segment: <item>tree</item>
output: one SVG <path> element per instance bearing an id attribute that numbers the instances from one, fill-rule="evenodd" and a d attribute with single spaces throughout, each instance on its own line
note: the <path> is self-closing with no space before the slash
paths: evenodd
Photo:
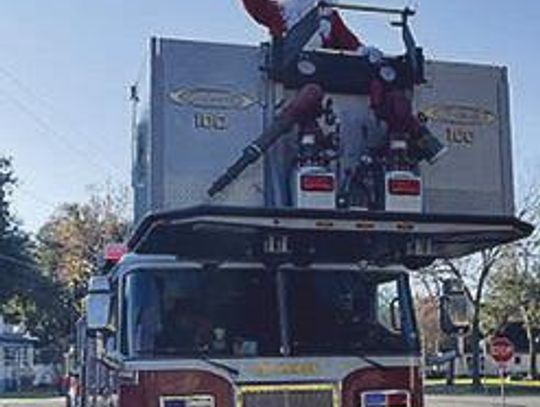
<path id="1" fill-rule="evenodd" d="M 115 191 L 110 188 L 100 191 L 95 191 L 89 201 L 84 203 L 73 203 L 61 205 L 59 208 L 38 232 L 38 261 L 51 277 L 53 281 L 63 284 L 70 293 L 71 300 L 79 313 L 81 309 L 81 300 L 85 294 L 87 283 L 90 276 L 98 273 L 100 260 L 104 248 L 107 243 L 123 241 L 126 236 L 129 224 L 127 214 L 128 203 L 125 191 Z"/>
<path id="2" fill-rule="evenodd" d="M 80 204 L 66 204 L 61 206 L 39 232 L 37 245 L 29 238 L 11 212 L 10 197 L 17 185 L 10 159 L 0 157 L 0 311 L 10 322 L 23 324 L 31 333 L 39 338 L 41 346 L 49 349 L 53 360 L 58 358 L 67 345 L 72 327 L 80 311 L 81 301 L 89 274 L 97 272 L 99 259 L 103 247 L 107 242 L 122 240 L 127 231 L 127 200 L 125 191 L 118 192 L 110 188 L 95 190 L 88 202 Z"/>
<path id="3" fill-rule="evenodd" d="M 422 348 L 424 356 L 432 357 L 437 355 L 441 349 L 441 344 L 445 338 L 445 336 L 440 327 L 438 312 L 438 298 L 434 296 L 423 296 L 417 295 L 415 300 L 418 323 L 422 340 Z"/>
<path id="4" fill-rule="evenodd" d="M 10 203 L 10 198 L 16 184 L 16 180 L 13 172 L 11 159 L 0 157 L 0 305 L 4 304 L 19 290 L 24 289 L 27 281 L 32 279 L 33 272 L 28 269 L 27 264 L 33 264 L 32 259 L 32 246 L 28 235 L 21 230 L 19 223 L 11 212 Z"/>
<path id="5" fill-rule="evenodd" d="M 488 283 L 489 292 L 486 298 L 483 324 L 488 332 L 499 333 L 510 320 L 522 322 L 526 331 L 529 345 L 529 377 L 534 378 L 538 377 L 537 359 L 538 343 L 540 332 L 540 232 L 537 228 L 528 238 L 505 247 L 501 254 L 501 259 L 498 263 Z M 520 215 L 534 225 L 538 225 L 540 218 L 540 194 L 536 193 L 531 195 L 526 201 Z"/>
<path id="6" fill-rule="evenodd" d="M 422 341 L 423 354 L 427 356 L 433 356 L 440 352 L 440 346 L 441 342 L 445 336 L 440 327 L 438 310 L 439 304 L 439 299 L 442 294 L 442 276 L 436 264 L 431 266 L 417 271 L 412 274 L 417 287 L 415 298 L 416 313 Z"/>
<path id="7" fill-rule="evenodd" d="M 472 305 L 473 313 L 471 324 L 472 369 L 472 374 L 473 388 L 477 389 L 481 388 L 480 356 L 480 345 L 481 335 L 480 324 L 482 312 L 482 303 L 487 279 L 500 257 L 501 251 L 501 246 L 484 250 L 478 254 L 456 261 L 445 261 L 444 263 L 452 274 L 463 282 L 466 293 Z"/>
<path id="8" fill-rule="evenodd" d="M 70 323 L 73 319 L 74 311 L 67 292 L 63 286 L 52 281 L 35 268 L 33 278 L 27 280 L 25 286 L 18 290 L 3 306 L 3 312 L 6 317 L 13 322 L 22 324 L 31 334 L 39 339 L 41 354 L 47 353 L 46 362 L 59 360 L 66 348 L 69 338 L 65 333 L 69 333 L 71 328 Z M 30 264 L 26 269 L 31 270 Z"/>
<path id="9" fill-rule="evenodd" d="M 39 337 L 41 346 L 46 346 L 57 341 L 52 333 L 58 331 L 58 326 L 65 323 L 66 312 L 61 287 L 52 283 L 42 272 L 35 261 L 35 246 L 11 212 L 10 197 L 17 186 L 10 159 L 0 157 L 0 312 L 10 323 L 22 323 L 33 335 Z"/>
<path id="10" fill-rule="evenodd" d="M 493 334 L 502 332 L 507 323 L 514 321 L 522 322 L 526 332 L 529 345 L 529 377 L 534 378 L 538 376 L 536 357 L 538 350 L 537 342 L 540 331 L 540 267 L 536 264 L 528 270 L 521 268 L 519 260 L 510 258 L 492 275 L 489 293 L 486 297 L 484 325 L 487 331 Z"/>
<path id="11" fill-rule="evenodd" d="M 463 282 L 466 294 L 470 301 L 472 308 L 472 316 L 470 336 L 472 351 L 472 369 L 473 387 L 477 389 L 481 388 L 480 355 L 480 346 L 481 336 L 480 325 L 482 308 L 482 304 L 487 278 L 500 257 L 501 251 L 501 246 L 490 249 L 487 249 L 475 254 L 460 259 L 450 260 L 446 259 L 437 261 L 431 266 L 416 273 L 416 276 L 431 297 L 435 295 L 440 296 L 441 292 L 441 282 L 445 279 L 450 277 L 458 279 Z"/>

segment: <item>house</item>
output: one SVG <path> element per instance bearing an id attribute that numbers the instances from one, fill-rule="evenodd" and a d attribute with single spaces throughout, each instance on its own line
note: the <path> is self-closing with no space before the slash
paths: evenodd
<path id="1" fill-rule="evenodd" d="M 512 359 L 508 364 L 506 370 L 511 375 L 526 375 L 528 372 L 530 361 L 527 334 L 521 322 L 510 322 L 501 330 L 500 335 L 508 338 L 514 345 L 514 355 Z M 481 344 L 480 369 L 482 374 L 488 376 L 493 376 L 499 374 L 497 364 L 491 357 L 489 353 L 489 348 L 488 341 L 483 340 Z M 470 346 L 467 340 L 462 349 L 464 349 L 456 364 L 456 374 L 460 376 L 470 376 L 472 369 L 472 356 Z"/>
<path id="2" fill-rule="evenodd" d="M 0 314 L 0 392 L 18 391 L 20 389 L 31 385 L 34 373 L 34 362 L 35 346 L 38 340 L 31 337 L 17 326 L 6 324 L 2 316 Z"/>

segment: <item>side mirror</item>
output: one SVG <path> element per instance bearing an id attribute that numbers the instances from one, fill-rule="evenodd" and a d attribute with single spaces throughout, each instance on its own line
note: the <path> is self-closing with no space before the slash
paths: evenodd
<path id="1" fill-rule="evenodd" d="M 108 278 L 104 276 L 95 276 L 90 278 L 89 285 L 88 294 L 85 300 L 87 323 L 87 329 L 90 331 L 104 331 L 108 328 L 109 322 L 109 316 L 111 300 L 110 284 Z"/>
<path id="2" fill-rule="evenodd" d="M 402 328 L 401 327 L 401 313 L 399 305 L 399 298 L 395 298 L 391 301 L 390 305 L 391 311 L 390 309 L 391 323 L 392 327 L 396 332 L 400 332 Z"/>
<path id="3" fill-rule="evenodd" d="M 464 334 L 470 329 L 470 307 L 469 300 L 467 296 L 462 282 L 457 279 L 450 279 L 443 282 L 443 295 L 440 300 L 440 305 L 439 312 L 441 329 L 448 334 Z"/>

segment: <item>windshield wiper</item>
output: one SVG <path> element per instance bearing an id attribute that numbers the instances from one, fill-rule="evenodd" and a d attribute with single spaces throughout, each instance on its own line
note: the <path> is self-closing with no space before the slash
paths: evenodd
<path id="1" fill-rule="evenodd" d="M 205 355 L 199 355 L 199 360 L 203 361 L 212 366 L 226 371 L 227 372 L 232 375 L 237 376 L 241 373 L 240 372 L 239 370 L 235 368 L 225 364 L 212 359 Z"/>
<path id="2" fill-rule="evenodd" d="M 157 356 L 160 354 L 164 356 L 177 356 L 188 357 L 192 354 L 193 350 L 192 348 L 160 348 L 155 351 L 139 351 L 138 354 L 140 356 Z M 210 358 L 204 353 L 200 353 L 197 355 L 193 355 L 196 359 L 204 362 L 212 366 L 225 371 L 234 376 L 237 376 L 241 373 L 237 369 L 220 362 L 214 360 Z"/>
<path id="3" fill-rule="evenodd" d="M 389 367 L 377 362 L 363 353 L 358 351 L 356 346 L 352 345 L 349 349 L 351 349 L 351 353 L 355 356 L 360 358 L 371 366 L 381 370 L 387 370 Z M 319 343 L 315 349 L 321 350 L 326 353 L 330 350 L 334 350 L 335 346 L 327 345 L 325 346 L 320 344 Z M 295 349 L 297 349 L 299 345 L 299 342 L 295 342 Z"/>
<path id="4" fill-rule="evenodd" d="M 239 370 L 233 367 L 227 365 L 223 363 L 217 361 L 210 358 L 204 353 L 200 353 L 197 355 L 193 355 L 196 359 L 204 362 L 212 366 L 225 371 L 232 375 L 237 376 L 240 374 Z M 190 348 L 181 349 L 177 348 L 161 348 L 156 352 L 146 351 L 142 352 L 138 352 L 140 356 L 142 354 L 156 356 L 160 354 L 169 356 L 173 355 L 176 356 L 189 357 L 193 350 Z"/>
<path id="5" fill-rule="evenodd" d="M 384 365 L 377 362 L 369 357 L 368 357 L 361 353 L 355 353 L 355 357 L 356 356 L 360 358 L 367 363 L 376 368 L 382 370 L 386 370 L 389 368 L 388 367 Z"/>

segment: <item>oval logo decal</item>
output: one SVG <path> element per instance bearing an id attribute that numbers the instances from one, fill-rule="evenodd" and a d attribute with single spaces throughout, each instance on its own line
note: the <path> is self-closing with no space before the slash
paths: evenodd
<path id="1" fill-rule="evenodd" d="M 431 120 L 445 123 L 461 125 L 488 125 L 492 123 L 496 120 L 495 114 L 486 109 L 463 105 L 439 105 L 437 106 L 433 106 L 423 110 L 423 113 Z"/>
<path id="2" fill-rule="evenodd" d="M 199 89 L 180 89 L 170 93 L 170 98 L 177 104 L 185 106 L 191 106 L 199 108 L 230 109 L 233 110 L 241 110 L 246 109 L 257 103 L 257 99 L 243 93 L 219 89 L 197 88 Z"/>

